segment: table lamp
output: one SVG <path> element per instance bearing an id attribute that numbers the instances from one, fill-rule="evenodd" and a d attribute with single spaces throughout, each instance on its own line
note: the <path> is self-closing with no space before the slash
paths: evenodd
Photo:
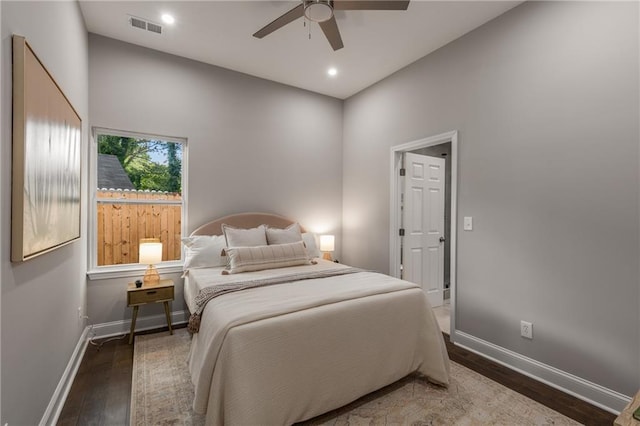
<path id="1" fill-rule="evenodd" d="M 334 235 L 320 235 L 320 249 L 323 253 L 323 259 L 327 260 L 332 261 L 331 252 L 335 251 L 335 239 Z"/>
<path id="2" fill-rule="evenodd" d="M 139 263 L 148 265 L 143 280 L 144 284 L 157 284 L 160 279 L 158 272 L 154 265 L 162 261 L 162 244 L 158 239 L 153 238 L 149 239 L 141 239 L 139 249 Z"/>

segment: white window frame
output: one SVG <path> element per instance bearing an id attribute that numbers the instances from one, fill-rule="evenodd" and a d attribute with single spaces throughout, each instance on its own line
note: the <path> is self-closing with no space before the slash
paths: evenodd
<path id="1" fill-rule="evenodd" d="M 184 236 L 187 229 L 187 196 L 188 192 L 187 187 L 188 143 L 186 138 L 166 136 L 153 134 L 119 130 L 99 127 L 93 127 L 91 134 L 91 146 L 89 158 L 90 167 L 89 186 L 90 201 L 88 227 L 89 225 L 88 252 L 88 270 L 87 275 L 90 280 L 140 276 L 147 267 L 139 263 L 102 266 L 97 266 L 97 207 L 98 203 L 97 196 L 97 183 L 98 135 L 108 135 L 180 143 L 182 147 L 182 165 L 181 174 L 182 202 L 181 235 Z M 173 273 L 182 272 L 184 250 L 181 250 L 181 260 L 166 261 L 154 266 L 162 273 Z M 170 202 L 159 200 L 154 200 L 153 204 L 177 204 Z M 132 202 L 143 204 L 138 201 L 122 201 L 125 203 Z"/>

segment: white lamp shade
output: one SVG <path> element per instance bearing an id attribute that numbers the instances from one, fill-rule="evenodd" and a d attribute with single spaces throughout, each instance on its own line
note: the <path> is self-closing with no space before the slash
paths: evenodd
<path id="1" fill-rule="evenodd" d="M 139 263 L 144 264 L 151 265 L 159 263 L 162 261 L 162 243 L 158 242 L 141 242 L 139 249 Z"/>
<path id="2" fill-rule="evenodd" d="M 335 250 L 335 239 L 334 235 L 321 235 L 320 238 L 320 251 L 327 252 L 331 252 Z"/>

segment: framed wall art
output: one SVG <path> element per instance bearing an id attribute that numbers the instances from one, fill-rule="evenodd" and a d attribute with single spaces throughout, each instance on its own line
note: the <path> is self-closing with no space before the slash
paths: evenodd
<path id="1" fill-rule="evenodd" d="M 15 262 L 24 261 L 58 248 L 80 238 L 81 190 L 81 119 L 65 95 L 23 37 L 14 34 L 13 39 L 13 141 L 12 164 L 12 239 L 11 260 Z"/>

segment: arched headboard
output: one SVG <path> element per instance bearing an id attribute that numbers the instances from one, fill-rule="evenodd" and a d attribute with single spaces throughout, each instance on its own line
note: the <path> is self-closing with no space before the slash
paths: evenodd
<path id="1" fill-rule="evenodd" d="M 296 222 L 283 216 L 267 213 L 255 213 L 242 213 L 229 215 L 207 223 L 199 227 L 192 232 L 190 236 L 201 235 L 222 235 L 222 230 L 221 225 L 224 224 L 240 228 L 253 228 L 263 224 L 277 228 L 285 228 Z M 301 227 L 301 232 L 306 232 L 302 226 Z"/>

